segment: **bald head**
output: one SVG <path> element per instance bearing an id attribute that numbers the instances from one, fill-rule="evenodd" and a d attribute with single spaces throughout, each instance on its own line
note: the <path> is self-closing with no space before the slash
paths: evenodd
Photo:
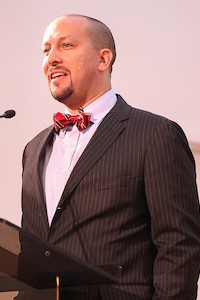
<path id="1" fill-rule="evenodd" d="M 115 61 L 116 57 L 116 51 L 115 42 L 112 34 L 109 28 L 102 22 L 98 20 L 84 15 L 74 14 L 67 14 L 62 16 L 61 16 L 54 20 L 54 22 L 58 20 L 59 19 L 77 18 L 81 20 L 82 18 L 83 25 L 85 25 L 89 37 L 90 37 L 92 45 L 93 45 L 96 50 L 100 50 L 105 48 L 109 49 L 112 53 L 113 57 L 110 66 L 110 72 L 112 71 L 112 67 Z"/>
<path id="2" fill-rule="evenodd" d="M 44 55 L 43 64 L 43 70 L 48 82 L 51 93 L 54 98 L 68 106 L 71 110 L 75 110 L 80 106 L 84 107 L 107 92 L 111 87 L 111 78 L 110 74 L 112 70 L 112 66 L 116 58 L 114 40 L 110 31 L 106 25 L 99 21 L 82 15 L 66 15 L 58 17 L 48 26 L 45 32 L 43 40 L 43 51 Z"/>

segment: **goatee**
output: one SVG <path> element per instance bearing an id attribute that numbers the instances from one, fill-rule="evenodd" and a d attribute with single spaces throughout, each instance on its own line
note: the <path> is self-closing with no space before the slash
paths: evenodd
<path id="1" fill-rule="evenodd" d="M 51 94 L 53 97 L 53 98 L 62 103 L 65 103 L 66 99 L 72 95 L 73 94 L 73 90 L 71 86 L 65 89 L 60 90 L 62 91 L 56 91 L 56 90 L 54 91 L 50 90 Z"/>

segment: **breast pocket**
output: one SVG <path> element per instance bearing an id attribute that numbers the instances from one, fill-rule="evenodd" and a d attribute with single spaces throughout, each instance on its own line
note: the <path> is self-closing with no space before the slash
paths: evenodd
<path id="1" fill-rule="evenodd" d="M 117 189 L 124 188 L 128 187 L 135 186 L 136 180 L 137 182 L 137 177 L 126 176 L 122 176 L 124 177 L 109 178 L 96 181 L 96 190 L 100 190 Z"/>
<path id="2" fill-rule="evenodd" d="M 103 206 L 105 208 L 109 208 L 109 211 L 115 212 L 118 210 L 133 206 L 134 200 L 136 197 L 138 189 L 138 181 L 137 177 L 126 176 L 122 177 L 118 177 L 101 180 L 96 181 L 96 191 L 97 195 L 98 203 L 99 206 Z"/>

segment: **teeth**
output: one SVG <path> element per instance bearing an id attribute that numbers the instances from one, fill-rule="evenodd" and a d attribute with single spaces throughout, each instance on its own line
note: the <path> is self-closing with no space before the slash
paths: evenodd
<path id="1" fill-rule="evenodd" d="M 52 77 L 53 79 L 57 77 L 65 75 L 62 73 L 55 73 L 51 75 L 53 76 Z"/>

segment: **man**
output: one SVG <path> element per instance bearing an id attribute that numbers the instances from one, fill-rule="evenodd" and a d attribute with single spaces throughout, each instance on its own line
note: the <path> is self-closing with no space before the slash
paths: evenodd
<path id="1" fill-rule="evenodd" d="M 124 100 L 111 89 L 111 70 L 116 57 L 114 40 L 109 29 L 100 21 L 80 15 L 65 15 L 54 20 L 48 27 L 45 33 L 43 43 L 44 60 L 43 67 L 52 96 L 64 104 L 66 113 L 76 118 L 77 114 L 82 121 L 80 127 L 77 120 L 67 125 L 62 125 L 59 116 L 55 114 L 56 129 L 52 126 L 40 133 L 26 146 L 23 157 L 22 226 L 25 230 L 61 248 L 94 265 L 123 265 L 121 283 L 114 285 L 101 285 L 97 287 L 84 287 L 69 289 L 63 292 L 63 299 L 101 299 L 105 300 L 146 299 L 181 299 L 194 300 L 196 295 L 200 253 L 198 199 L 195 174 L 195 164 L 184 133 L 177 124 L 163 117 L 130 107 Z M 84 111 L 86 119 L 82 120 Z M 63 120 L 68 121 L 68 116 Z"/>

